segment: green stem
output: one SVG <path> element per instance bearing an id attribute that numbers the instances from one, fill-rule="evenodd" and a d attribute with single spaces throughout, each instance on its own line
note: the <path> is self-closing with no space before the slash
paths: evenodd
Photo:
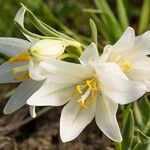
<path id="1" fill-rule="evenodd" d="M 121 143 L 115 143 L 115 146 L 116 150 L 122 150 L 122 146 Z"/>

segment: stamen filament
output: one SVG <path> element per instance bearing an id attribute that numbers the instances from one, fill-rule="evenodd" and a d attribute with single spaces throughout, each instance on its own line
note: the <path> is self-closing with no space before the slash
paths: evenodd
<path id="1" fill-rule="evenodd" d="M 24 71 L 28 70 L 28 65 L 23 65 L 25 66 L 15 67 L 13 68 L 13 72 L 14 74 Z"/>

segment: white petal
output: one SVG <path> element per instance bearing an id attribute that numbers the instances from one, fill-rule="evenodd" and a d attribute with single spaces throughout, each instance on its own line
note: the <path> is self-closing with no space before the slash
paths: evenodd
<path id="1" fill-rule="evenodd" d="M 15 83 L 20 82 L 23 80 L 16 81 L 18 80 L 14 80 L 15 75 L 13 73 L 13 68 L 15 67 L 24 66 L 22 65 L 27 65 L 27 63 L 21 63 L 15 62 L 17 63 L 11 63 L 7 62 L 1 65 L 0 66 L 0 83 Z"/>
<path id="2" fill-rule="evenodd" d="M 128 76 L 131 80 L 142 81 L 142 82 L 148 80 L 146 81 L 150 80 L 150 58 L 146 56 L 141 57 L 143 56 L 137 58 L 133 60 L 132 61 L 132 67 L 131 71 L 127 74 Z"/>
<path id="3" fill-rule="evenodd" d="M 24 17 L 26 10 L 27 9 L 23 6 L 24 7 L 20 8 L 16 15 L 14 20 L 18 23 L 23 27 L 24 27 Z M 34 42 L 38 40 L 34 38 L 27 35 L 23 33 L 26 38 L 31 42 Z"/>
<path id="4" fill-rule="evenodd" d="M 37 57 L 42 58 L 40 59 L 45 59 L 56 58 L 62 54 L 64 53 L 65 47 L 65 42 L 61 40 L 45 39 L 41 40 L 40 40 L 34 43 L 30 48 L 30 53 L 36 56 Z"/>
<path id="5" fill-rule="evenodd" d="M 145 33 L 141 35 L 136 37 L 135 40 L 135 45 L 134 43 L 135 46 L 134 51 L 139 53 L 143 55 L 149 55 L 150 53 L 150 31 L 149 31 L 145 32 Z"/>
<path id="6" fill-rule="evenodd" d="M 114 60 L 116 56 L 116 55 L 121 54 L 123 56 L 125 56 L 129 54 L 130 52 L 131 54 L 131 49 L 134 47 L 135 35 L 134 29 L 130 27 L 128 27 L 125 31 L 122 36 L 116 43 L 117 44 L 115 44 L 110 48 L 109 49 L 111 52 L 111 59 Z"/>
<path id="7" fill-rule="evenodd" d="M 116 102 L 120 104 L 126 104 L 136 100 L 145 94 L 146 90 L 147 90 L 145 85 L 140 82 L 136 81 L 131 81 L 117 76 L 109 73 L 110 72 L 101 72 L 100 75 L 100 86 L 103 93 L 104 93 L 110 98 Z"/>
<path id="8" fill-rule="evenodd" d="M 92 76 L 94 71 L 94 69 L 92 67 L 84 65 L 76 64 L 62 61 L 54 60 L 48 60 L 50 61 L 41 62 L 41 64 L 40 64 L 47 73 L 47 74 L 44 73 L 49 79 L 51 74 L 53 76 L 55 75 L 57 77 L 62 77 L 60 76 L 68 77 L 68 79 L 76 80 L 75 83 L 77 80 L 80 81 L 86 79 Z"/>
<path id="9" fill-rule="evenodd" d="M 129 27 L 125 30 L 125 31 L 121 37 L 114 46 L 116 48 L 121 48 L 119 47 L 123 48 L 123 50 L 132 48 L 133 44 L 134 44 L 135 36 L 135 32 L 133 28 Z"/>
<path id="10" fill-rule="evenodd" d="M 104 62 L 106 63 L 97 64 L 97 66 L 95 66 L 96 71 L 99 76 L 102 72 L 106 73 L 105 72 L 111 75 L 112 74 L 114 76 L 124 79 L 129 79 L 127 77 L 122 71 L 118 64 L 117 64 L 113 62 Z"/>
<path id="11" fill-rule="evenodd" d="M 113 46 L 111 45 L 106 45 L 104 48 L 103 53 L 100 55 L 99 60 L 100 64 L 101 63 L 105 62 L 109 60 L 110 52 L 112 52 L 108 50 Z"/>
<path id="12" fill-rule="evenodd" d="M 16 38 L 7 37 L 7 38 L 0 37 L 0 53 L 1 53 L 10 57 L 13 57 L 19 54 L 24 51 L 27 51 L 31 44 L 31 43 L 25 40 L 20 39 Z"/>
<path id="13" fill-rule="evenodd" d="M 63 85 L 64 84 L 56 84 L 49 82 L 48 83 L 44 83 L 40 89 L 36 92 L 28 99 L 27 104 L 31 105 L 40 106 L 59 106 L 63 105 L 69 101 L 70 99 L 70 97 L 75 87 L 71 85 L 67 84 Z"/>
<path id="14" fill-rule="evenodd" d="M 122 137 L 120 131 L 116 117 L 116 114 L 118 106 L 117 103 L 113 102 L 112 100 L 107 97 L 103 95 L 99 95 L 97 101 L 96 117 L 94 118 L 96 118 L 96 122 L 98 126 L 107 137 L 116 142 L 120 142 L 122 141 Z"/>
<path id="15" fill-rule="evenodd" d="M 94 61 L 92 60 L 97 60 L 99 55 L 98 52 L 97 46 L 93 43 L 91 43 L 84 51 L 81 55 L 79 59 L 81 63 L 82 64 L 86 64 L 90 62 L 91 60 Z"/>
<path id="16" fill-rule="evenodd" d="M 30 114 L 32 118 L 35 118 L 37 116 L 35 108 L 35 106 L 29 106 Z"/>
<path id="17" fill-rule="evenodd" d="M 40 64 L 39 66 L 40 62 L 35 58 L 31 58 L 29 64 L 29 76 L 34 80 L 41 81 L 39 80 L 44 80 L 45 78 L 45 77 L 41 75 L 42 70 L 41 69 Z"/>
<path id="18" fill-rule="evenodd" d="M 38 82 L 31 79 L 29 79 L 25 81 L 20 84 L 18 88 L 17 88 L 15 92 L 8 101 L 4 109 L 4 113 L 6 114 L 10 114 L 14 112 L 20 108 L 24 105 L 25 105 L 27 100 L 28 100 L 28 97 L 29 99 L 34 92 L 35 92 L 41 87 L 42 83 L 43 82 Z"/>
<path id="19" fill-rule="evenodd" d="M 63 142 L 67 142 L 72 140 L 76 138 L 82 131 L 93 119 L 95 115 L 95 107 L 96 107 L 95 103 L 94 103 L 87 108 L 88 109 L 81 108 L 77 102 L 78 101 L 70 101 L 63 109 L 61 114 L 60 123 L 60 135 Z"/>

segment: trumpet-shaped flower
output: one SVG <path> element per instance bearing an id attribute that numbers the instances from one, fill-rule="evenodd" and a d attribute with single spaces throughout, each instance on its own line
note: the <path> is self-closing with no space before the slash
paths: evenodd
<path id="1" fill-rule="evenodd" d="M 146 86 L 140 82 L 132 81 L 128 80 L 128 79 L 117 64 L 113 63 L 100 63 L 99 57 L 97 48 L 93 42 L 82 54 L 79 60 L 80 60 L 81 64 L 70 63 L 58 60 L 53 60 L 43 61 L 40 65 L 42 69 L 40 73 L 47 78 L 44 83 L 43 86 L 28 99 L 27 104 L 31 105 L 40 106 L 45 106 L 49 105 L 54 106 L 59 106 L 63 105 L 67 103 L 64 107 L 61 114 L 60 125 L 60 135 L 63 142 L 66 142 L 72 140 L 78 136 L 82 131 L 93 119 L 95 117 L 98 126 L 104 133 L 107 136 L 111 139 L 118 142 L 122 140 L 122 138 L 119 127 L 117 122 L 116 115 L 118 104 L 126 104 L 137 99 L 143 95 L 146 90 Z"/>
<path id="2" fill-rule="evenodd" d="M 147 87 L 149 92 L 150 90 L 150 58 L 146 55 L 149 55 L 150 53 L 150 31 L 148 31 L 143 34 L 139 36 L 135 37 L 134 29 L 133 29 L 130 27 L 128 27 L 122 36 L 115 45 L 108 45 L 106 46 L 103 54 L 100 58 L 101 61 L 115 62 L 116 63 L 121 67 L 122 71 L 126 74 L 129 79 L 143 82 Z"/>

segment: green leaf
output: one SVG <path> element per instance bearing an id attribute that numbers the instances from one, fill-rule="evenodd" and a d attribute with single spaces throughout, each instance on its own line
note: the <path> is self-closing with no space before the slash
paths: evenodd
<path id="1" fill-rule="evenodd" d="M 112 33 L 115 38 L 115 40 L 118 40 L 122 33 L 123 32 L 119 23 L 113 13 L 108 4 L 106 0 L 94 0 L 95 3 L 100 12 L 102 12 L 102 18 L 107 28 L 109 28 L 111 33 Z"/>
<path id="2" fill-rule="evenodd" d="M 142 114 L 138 104 L 137 102 L 134 102 L 133 106 L 134 110 L 135 117 L 136 121 L 139 126 L 142 126 L 143 124 Z"/>
<path id="3" fill-rule="evenodd" d="M 94 13 L 103 13 L 101 12 L 97 9 L 93 9 L 87 8 L 82 10 L 85 12 Z"/>
<path id="4" fill-rule="evenodd" d="M 150 18 L 150 0 L 144 0 L 143 3 L 143 4 L 140 16 L 139 24 L 138 33 L 140 34 L 144 32 L 147 28 L 149 24 Z"/>
<path id="5" fill-rule="evenodd" d="M 92 35 L 92 40 L 97 46 L 97 28 L 95 23 L 91 18 L 90 20 L 90 24 Z"/>
<path id="6" fill-rule="evenodd" d="M 123 134 L 123 135 L 122 150 L 126 150 L 129 149 L 132 143 L 134 134 L 134 127 L 135 129 L 134 124 L 134 119 L 132 110 L 130 109 L 129 113 L 125 126 Z"/>
<path id="7" fill-rule="evenodd" d="M 49 38 L 51 37 L 41 36 L 31 32 L 26 29 L 21 25 L 17 22 L 15 21 L 16 24 L 19 30 L 23 33 L 29 36 L 37 39 L 37 40 L 40 39 L 44 39 Z"/>
<path id="8" fill-rule="evenodd" d="M 129 23 L 126 11 L 123 0 L 117 0 L 116 3 L 117 1 L 117 6 L 118 12 L 119 20 L 123 29 L 125 30 L 129 25 Z"/>
<path id="9" fill-rule="evenodd" d="M 100 32 L 104 38 L 108 41 L 113 44 L 115 41 L 110 33 L 107 28 L 106 29 L 104 25 L 102 21 L 101 23 L 101 20 L 94 14 L 92 14 L 92 18 L 93 18 L 97 25 L 97 29 L 99 33 Z"/>
<path id="10" fill-rule="evenodd" d="M 141 130 L 137 129 L 136 130 L 137 134 L 138 132 L 138 136 L 140 139 L 140 143 L 142 143 L 138 145 L 136 149 L 139 149 L 141 146 L 143 150 L 149 150 L 148 147 L 150 147 L 150 137 L 149 137 L 142 132 Z"/>
<path id="11" fill-rule="evenodd" d="M 143 125 L 141 129 L 145 134 L 150 133 L 150 102 L 147 96 L 145 95 L 142 100 L 140 104 L 140 108 L 142 113 Z"/>
<path id="12" fill-rule="evenodd" d="M 123 112 L 122 123 L 122 132 L 123 132 L 127 121 L 130 110 L 131 106 L 131 104 L 128 104 L 125 108 Z"/>

